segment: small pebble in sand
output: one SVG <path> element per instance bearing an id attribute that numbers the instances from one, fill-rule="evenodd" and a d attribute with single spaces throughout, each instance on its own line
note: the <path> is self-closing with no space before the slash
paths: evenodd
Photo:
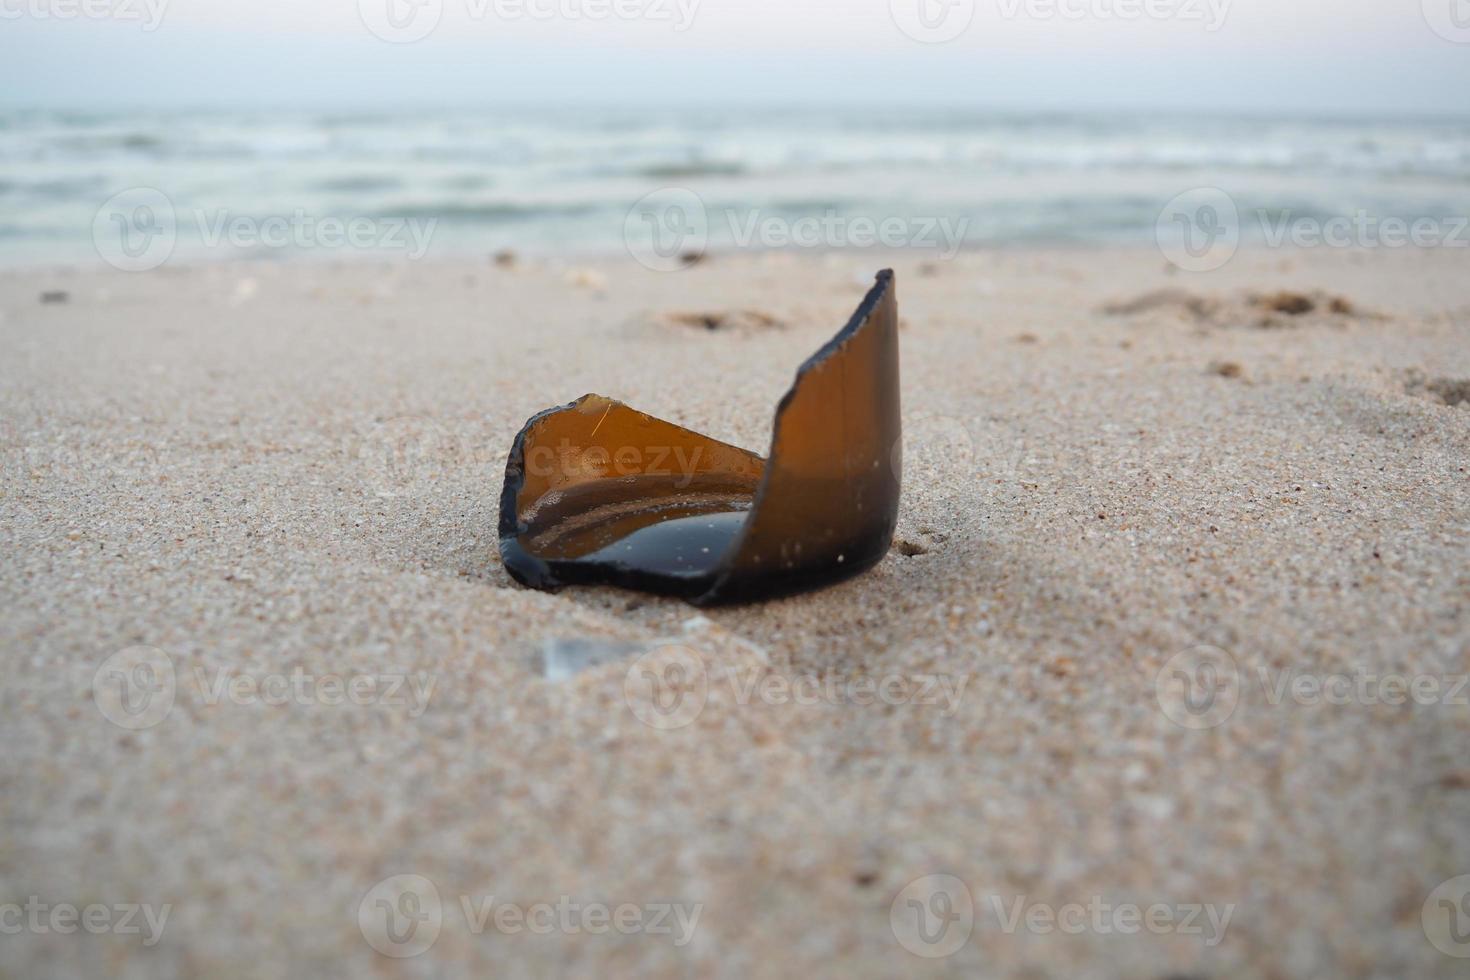
<path id="1" fill-rule="evenodd" d="M 777 316 L 761 311 L 748 309 L 724 311 L 674 311 L 663 314 L 662 319 L 673 325 L 692 327 L 709 331 L 747 331 L 781 329 L 786 328 L 786 323 Z"/>
<path id="2" fill-rule="evenodd" d="M 1465 790 L 1470 789 L 1470 770 L 1465 771 L 1453 772 L 1446 775 L 1439 780 L 1439 785 L 1443 788 L 1454 790 Z"/>
<path id="3" fill-rule="evenodd" d="M 594 269 L 574 269 L 568 271 L 565 277 L 566 283 L 577 287 L 600 291 L 605 290 L 608 284 L 608 279 L 604 274 Z"/>
<path id="4" fill-rule="evenodd" d="M 1196 319 L 1210 319 L 1220 311 L 1221 304 L 1218 299 L 1193 294 L 1185 290 L 1172 288 L 1152 291 L 1130 299 L 1114 301 L 1105 304 L 1100 308 L 1102 313 L 1109 316 L 1135 316 L 1162 310 L 1176 310 L 1187 314 Z"/>
<path id="5" fill-rule="evenodd" d="M 1286 291 L 1282 291 L 1277 293 L 1257 298 L 1257 304 L 1266 310 L 1291 316 L 1300 316 L 1312 312 L 1316 309 L 1316 304 L 1312 298 L 1303 294 Z"/>
<path id="6" fill-rule="evenodd" d="M 1410 394 L 1451 407 L 1470 407 L 1470 379 L 1460 379 L 1445 377 L 1428 378 L 1422 371 L 1412 370 L 1406 373 L 1405 390 Z"/>
<path id="7" fill-rule="evenodd" d="M 1280 291 L 1276 293 L 1252 297 L 1253 303 L 1269 313 L 1277 313 L 1292 317 L 1298 317 L 1325 309 L 1329 314 L 1345 316 L 1358 316 L 1359 312 L 1355 304 L 1346 298 L 1319 292 L 1308 294 L 1289 291 Z"/>
<path id="8" fill-rule="evenodd" d="M 1242 367 L 1239 363 L 1232 361 L 1212 361 L 1207 368 L 1208 372 L 1225 378 L 1234 379 L 1242 377 L 1244 372 Z"/>

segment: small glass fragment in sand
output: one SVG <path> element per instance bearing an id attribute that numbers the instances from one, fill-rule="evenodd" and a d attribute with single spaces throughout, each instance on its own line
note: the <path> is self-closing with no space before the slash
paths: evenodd
<path id="1" fill-rule="evenodd" d="M 897 517 L 901 472 L 897 305 L 892 271 L 884 271 L 846 326 L 805 363 L 777 408 L 770 454 L 765 458 L 637 411 L 617 401 L 593 394 L 533 417 L 519 434 L 510 453 L 501 501 L 500 550 L 505 566 L 518 582 L 542 590 L 577 584 L 607 584 L 682 597 L 698 605 L 747 601 L 808 590 L 854 576 L 878 562 L 890 547 Z"/>
<path id="2" fill-rule="evenodd" d="M 602 639 L 587 637 L 555 637 L 544 640 L 540 647 L 540 667 L 544 679 L 556 682 L 567 680 L 585 670 L 630 658 L 634 655 L 647 651 L 647 645 L 634 642 Z"/>

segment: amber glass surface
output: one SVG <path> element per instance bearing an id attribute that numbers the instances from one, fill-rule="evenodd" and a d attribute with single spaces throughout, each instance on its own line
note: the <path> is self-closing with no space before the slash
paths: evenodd
<path id="1" fill-rule="evenodd" d="M 501 504 L 501 555 L 515 579 L 536 589 L 602 582 L 681 596 L 699 604 L 757 599 L 817 587 L 858 573 L 880 560 L 889 547 L 896 521 L 900 486 L 901 432 L 896 298 L 892 273 L 886 270 L 847 325 L 801 367 L 793 387 L 778 405 L 769 460 L 594 395 L 533 417 L 517 437 L 508 462 Z"/>

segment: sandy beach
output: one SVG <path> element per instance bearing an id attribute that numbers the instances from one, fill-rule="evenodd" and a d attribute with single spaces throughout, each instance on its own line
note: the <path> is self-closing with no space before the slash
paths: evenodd
<path id="1" fill-rule="evenodd" d="M 1470 283 L 1462 250 L 1247 250 L 1208 276 L 1172 272 L 1157 249 L 964 251 L 952 260 L 874 252 L 719 254 L 683 273 L 655 274 L 626 258 L 377 264 L 219 263 L 136 274 L 53 269 L 0 271 L 0 657 L 0 904 L 41 904 L 40 926 L 0 935 L 0 976 L 554 976 L 1436 977 L 1463 977 L 1469 948 L 1431 925 L 1470 863 Z M 592 391 L 759 453 L 796 366 L 839 328 L 881 267 L 898 274 L 906 451 L 903 502 L 894 549 L 869 574 L 812 595 L 716 610 L 605 588 L 532 593 L 511 582 L 497 555 L 498 498 L 509 444 L 529 415 Z M 94 934 L 48 909 L 142 905 L 135 930 Z M 939 945 L 904 930 L 912 908 L 954 925 Z M 677 691 L 646 687 L 674 659 L 683 669 Z M 542 906 L 568 909 L 545 934 L 533 927 Z M 1209 678 L 1211 703 L 1176 688 Z M 628 907 L 626 930 L 594 913 Z M 381 928 L 383 908 L 419 931 Z"/>

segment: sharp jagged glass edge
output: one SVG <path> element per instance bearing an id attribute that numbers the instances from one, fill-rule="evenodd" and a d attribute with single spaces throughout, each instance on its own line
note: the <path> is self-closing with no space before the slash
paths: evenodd
<path id="1" fill-rule="evenodd" d="M 630 408 L 623 403 L 597 395 L 586 395 L 573 402 L 548 409 L 530 418 L 516 436 L 508 458 L 500 503 L 499 533 L 501 558 L 511 577 L 524 586 L 548 592 L 575 585 L 607 585 L 680 598 L 699 606 L 752 601 L 813 590 L 856 576 L 879 562 L 891 543 L 897 508 L 897 474 L 888 513 L 877 520 L 878 532 L 853 543 L 854 559 L 817 567 L 807 566 L 788 576 L 774 570 L 768 575 L 736 574 L 751 520 L 726 549 L 723 559 L 709 574 L 693 577 L 666 575 L 611 560 L 545 558 L 530 551 L 521 540 L 528 530 L 520 511 L 520 495 L 526 483 L 526 442 L 542 424 L 561 414 L 574 411 L 590 399 L 604 400 L 614 407 Z M 893 271 L 883 270 L 846 325 L 803 362 L 776 408 L 767 463 L 749 508 L 752 518 L 767 502 L 781 426 L 808 375 L 822 368 L 866 328 L 876 329 L 880 305 L 893 291 Z M 662 420 L 653 419 L 719 447 L 734 448 L 712 438 Z M 893 414 L 897 415 L 896 367 L 894 363 Z M 889 317 L 888 328 L 896 332 L 896 308 Z"/>

